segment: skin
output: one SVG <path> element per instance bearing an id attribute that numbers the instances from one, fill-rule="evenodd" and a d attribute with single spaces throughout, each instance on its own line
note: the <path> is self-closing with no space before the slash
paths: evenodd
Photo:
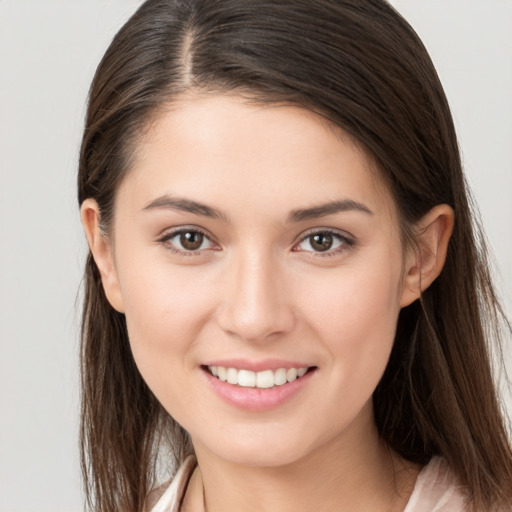
<path id="1" fill-rule="evenodd" d="M 418 249 L 403 249 L 395 203 L 364 152 L 342 132 L 330 129 L 318 116 L 294 106 L 255 106 L 229 95 L 200 96 L 189 94 L 162 113 L 140 143 L 134 165 L 118 189 L 113 225 L 108 237 L 98 229 L 99 211 L 93 199 L 84 202 L 81 215 L 91 249 L 100 270 L 106 294 L 114 308 L 125 313 L 134 358 L 144 379 L 168 412 L 191 434 L 199 465 L 189 485 L 183 510 L 203 510 L 203 485 L 210 511 L 403 510 L 419 472 L 388 450 L 379 439 L 374 421 L 371 396 L 388 362 L 400 309 L 414 301 L 442 270 L 454 215 L 447 205 L 438 205 L 417 225 Z M 240 409 L 224 401 L 209 387 L 203 366 L 209 361 L 236 357 L 255 362 L 270 358 L 301 362 L 316 369 L 298 393 L 277 408 L 255 412 Z M 364 207 L 322 214 L 314 218 L 290 219 L 293 212 L 347 199 Z M 207 234 L 199 250 L 186 251 L 175 232 L 178 227 Z M 169 198 L 198 202 L 219 212 L 215 217 L 164 205 Z M 333 247 L 319 252 L 311 233 L 324 236 L 331 232 Z"/>

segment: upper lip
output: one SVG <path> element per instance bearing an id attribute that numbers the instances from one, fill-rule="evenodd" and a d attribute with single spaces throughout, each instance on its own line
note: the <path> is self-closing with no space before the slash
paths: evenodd
<path id="1" fill-rule="evenodd" d="M 234 368 L 238 370 L 248 370 L 256 372 L 267 370 L 276 370 L 282 368 L 286 369 L 295 368 L 308 368 L 312 366 L 311 364 L 302 362 L 278 359 L 267 359 L 256 361 L 257 360 L 235 359 L 224 359 L 220 360 L 212 360 L 204 363 L 204 366 L 213 366 L 229 368 Z"/>

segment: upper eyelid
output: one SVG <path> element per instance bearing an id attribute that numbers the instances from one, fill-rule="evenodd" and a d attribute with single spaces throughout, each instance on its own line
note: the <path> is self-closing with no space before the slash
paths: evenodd
<path id="1" fill-rule="evenodd" d="M 338 236 L 341 238 L 346 239 L 351 241 L 355 241 L 355 237 L 346 231 L 334 228 L 330 228 L 324 227 L 326 228 L 312 228 L 303 232 L 298 236 L 293 244 L 294 245 L 315 234 L 323 233 L 327 233 L 333 235 Z"/>
<path id="2" fill-rule="evenodd" d="M 293 243 L 291 250 L 294 252 L 301 252 L 311 258 L 326 258 L 342 254 L 353 249 L 356 244 L 356 238 L 344 231 L 331 228 L 314 228 L 301 234 L 299 239 Z M 301 250 L 297 247 L 308 238 L 316 234 L 329 234 L 340 239 L 342 241 L 342 245 L 337 248 L 327 250 L 323 252 L 319 251 Z"/>
<path id="3" fill-rule="evenodd" d="M 160 240 L 167 240 L 175 236 L 184 232 L 196 232 L 200 233 L 211 241 L 216 243 L 216 239 L 209 231 L 197 226 L 189 225 L 171 228 L 167 228 L 161 231 L 157 238 Z"/>
<path id="4" fill-rule="evenodd" d="M 159 237 L 157 239 L 157 243 L 168 246 L 167 249 L 178 254 L 190 256 L 198 255 L 206 251 L 215 251 L 219 250 L 220 245 L 213 236 L 203 229 L 198 227 L 180 226 L 181 227 L 172 228 L 168 230 L 163 230 Z M 213 247 L 205 249 L 189 250 L 181 249 L 170 242 L 173 238 L 185 232 L 195 232 L 199 233 L 209 240 Z"/>

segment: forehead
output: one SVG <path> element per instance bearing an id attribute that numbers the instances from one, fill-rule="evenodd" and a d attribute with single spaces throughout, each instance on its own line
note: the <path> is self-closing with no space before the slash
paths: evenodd
<path id="1" fill-rule="evenodd" d="M 134 162 L 119 191 L 119 195 L 130 200 L 134 207 L 141 207 L 155 198 L 166 194 L 188 197 L 201 202 L 256 210 L 260 206 L 260 215 L 269 211 L 285 214 L 298 203 L 308 205 L 343 199 L 355 200 L 394 215 L 395 207 L 384 181 L 366 152 L 339 128 L 335 128 L 323 118 L 306 109 L 286 104 L 275 105 L 250 103 L 245 99 L 230 95 L 214 95 L 198 96 L 190 94 L 164 108 L 153 121 L 137 145 Z"/>

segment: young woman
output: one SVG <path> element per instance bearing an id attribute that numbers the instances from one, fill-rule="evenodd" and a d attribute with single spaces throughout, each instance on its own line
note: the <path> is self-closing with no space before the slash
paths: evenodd
<path id="1" fill-rule="evenodd" d="M 450 112 L 434 67 L 413 29 L 382 0 L 147 0 L 116 36 L 100 64 L 92 85 L 80 160 L 79 203 L 91 252 L 87 263 L 82 338 L 82 461 L 90 507 L 103 511 L 404 511 L 512 510 L 512 454 L 491 373 L 489 345 L 498 343 L 500 309 L 494 294 L 479 231 L 475 233 Z M 178 470 L 171 481 L 156 488 L 156 463 Z"/>

